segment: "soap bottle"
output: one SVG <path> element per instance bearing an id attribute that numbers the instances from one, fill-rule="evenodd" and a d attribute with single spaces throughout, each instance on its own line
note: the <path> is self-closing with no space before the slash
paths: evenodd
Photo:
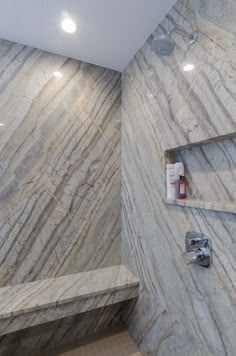
<path id="1" fill-rule="evenodd" d="M 167 198 L 170 199 L 175 199 L 175 164 L 167 164 L 166 167 L 166 174 L 167 192 Z"/>
<path id="2" fill-rule="evenodd" d="M 184 165 L 182 162 L 179 162 L 175 163 L 175 198 L 178 199 L 185 199 L 186 197 L 186 183 L 185 176 Z"/>

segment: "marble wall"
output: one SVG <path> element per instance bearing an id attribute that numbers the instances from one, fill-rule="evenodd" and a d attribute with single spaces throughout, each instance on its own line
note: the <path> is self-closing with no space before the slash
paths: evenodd
<path id="1" fill-rule="evenodd" d="M 0 286 L 19 283 L 88 270 L 119 263 L 120 259 L 120 114 L 120 77 L 119 73 L 31 48 L 1 40 L 0 45 L 0 123 L 4 124 L 0 128 Z"/>
<path id="2" fill-rule="evenodd" d="M 173 38 L 176 44 L 175 52 L 169 57 L 158 57 L 151 49 L 151 40 L 155 34 L 171 28 L 171 23 L 166 18 L 129 64 L 122 76 L 122 166 L 123 186 L 122 190 L 123 208 L 122 217 L 123 261 L 142 281 L 142 291 L 138 302 L 129 320 L 130 331 L 144 355 L 160 356 L 235 355 L 236 345 L 236 218 L 235 214 L 217 212 L 191 208 L 165 205 L 163 201 L 165 194 L 165 150 L 229 134 L 236 133 L 236 45 L 233 21 L 235 17 L 235 7 L 232 0 L 216 1 L 190 0 L 179 0 L 169 14 L 180 25 L 188 31 L 199 29 L 199 40 L 193 47 L 189 46 L 187 40 L 174 34 Z M 236 172 L 235 151 L 235 139 L 229 139 L 201 147 L 179 151 L 177 156 L 185 161 L 188 171 L 189 194 L 194 192 L 194 198 L 235 201 Z M 202 231 L 212 239 L 213 249 L 213 266 L 211 270 L 204 269 L 198 266 L 186 266 L 181 257 L 185 247 L 184 240 L 186 232 L 191 230 Z M 183 72 L 183 66 L 190 63 L 196 67 L 192 72 Z"/>
<path id="3" fill-rule="evenodd" d="M 120 154 L 121 133 L 120 128 L 120 74 L 116 72 L 6 41 L 0 39 L 0 287 L 95 269 L 121 263 L 121 240 L 120 199 L 121 193 Z M 61 323 L 55 329 L 45 326 L 37 329 L 37 347 L 46 343 L 43 330 L 47 329 L 47 339 L 56 339 L 54 335 Z M 35 331 L 25 331 L 23 340 L 18 334 L 13 337 L 26 346 L 35 347 L 30 335 Z M 67 333 L 75 327 L 73 317 L 70 321 L 62 321 L 64 335 L 62 339 L 66 340 Z M 2 349 L 2 344 L 12 344 L 13 336 L 0 339 L 1 355 L 8 353 Z M 106 325 L 111 322 L 112 313 L 105 313 L 103 320 Z"/>

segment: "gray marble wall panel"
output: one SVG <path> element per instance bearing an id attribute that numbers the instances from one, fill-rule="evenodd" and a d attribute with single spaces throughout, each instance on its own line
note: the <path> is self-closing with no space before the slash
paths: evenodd
<path id="1" fill-rule="evenodd" d="M 142 291 L 138 302 L 130 318 L 129 325 L 131 334 L 144 355 L 161 356 L 235 355 L 236 345 L 236 234 L 236 214 L 231 214 L 165 205 L 163 201 L 165 194 L 165 149 L 200 141 L 236 131 L 236 59 L 233 35 L 215 22 L 211 22 L 206 13 L 202 16 L 204 6 L 213 6 L 208 12 L 215 14 L 222 9 L 221 2 L 209 2 L 194 0 L 180 0 L 170 12 L 174 19 L 187 30 L 198 28 L 200 35 L 198 43 L 193 47 L 189 47 L 186 40 L 176 35 L 172 35 L 177 47 L 171 57 L 158 57 L 151 49 L 151 36 L 127 67 L 122 78 L 122 115 L 123 223 L 123 262 L 142 280 Z M 235 199 L 228 194 L 219 180 L 219 170 L 223 169 L 228 188 L 235 185 L 235 141 L 231 140 L 205 147 L 202 151 L 198 147 L 192 155 L 182 152 L 191 170 L 201 168 L 197 196 L 203 192 L 203 198 L 212 198 L 214 190 L 213 184 L 217 181 L 219 189 L 217 199 Z M 190 230 L 202 231 L 212 239 L 213 249 L 213 266 L 210 271 L 196 266 L 185 266 L 180 254 L 184 251 L 184 235 Z M 195 71 L 183 73 L 183 66 L 188 63 L 194 63 Z M 154 34 L 172 26 L 165 19 Z M 197 165 L 190 161 L 191 157 L 198 160 Z M 229 1 L 223 1 L 226 7 Z"/>
<path id="2" fill-rule="evenodd" d="M 209 21 L 210 21 L 226 30 L 235 34 L 236 28 L 235 16 L 236 8 L 236 4 L 234 0 L 210 0 L 206 1 L 201 1 L 200 4 L 200 13 L 202 17 Z"/>
<path id="3" fill-rule="evenodd" d="M 121 186 L 120 163 L 120 74 L 116 72 L 6 41 L 0 39 L 0 287 L 79 272 L 121 263 L 121 246 L 120 197 Z M 0 355 L 28 354 L 41 348 L 75 338 L 116 322 L 120 308 L 116 307 L 112 313 L 110 308 L 86 315 L 73 317 L 1 338 L 0 343 Z"/>
<path id="4" fill-rule="evenodd" d="M 141 86 L 146 99 L 145 105 L 152 108 L 152 112 L 156 115 L 155 127 L 158 127 L 157 133 L 163 149 L 168 149 L 226 134 L 236 131 L 235 110 L 236 112 L 235 57 L 236 51 L 234 34 L 226 31 L 203 18 L 199 14 L 202 2 L 195 0 L 193 1 L 178 2 L 170 14 L 177 23 L 188 31 L 199 29 L 199 40 L 194 46 L 190 46 L 187 39 L 183 38 L 176 34 L 172 36 L 176 44 L 176 49 L 172 56 L 159 58 L 152 50 L 150 44 L 153 36 L 146 42 L 141 51 L 136 55 L 136 59 L 141 67 L 142 71 L 147 79 L 146 82 L 137 83 Z M 153 35 L 160 33 L 173 27 L 169 20 L 165 19 Z M 183 66 L 190 63 L 195 66 L 195 70 L 187 73 L 183 72 Z M 157 105 L 153 105 L 156 101 Z"/>
<path id="5" fill-rule="evenodd" d="M 15 284 L 94 269 L 120 263 L 120 121 L 120 75 L 116 72 L 20 45 L 0 40 L 0 123 L 5 126 L 0 126 L 0 286 Z"/>

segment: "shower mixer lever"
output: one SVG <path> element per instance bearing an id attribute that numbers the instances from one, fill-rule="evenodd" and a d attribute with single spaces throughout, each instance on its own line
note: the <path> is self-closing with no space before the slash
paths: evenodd
<path id="1" fill-rule="evenodd" d="M 197 264 L 203 267 L 207 268 L 211 267 L 212 261 L 211 249 L 211 245 L 210 241 L 208 237 L 201 233 L 195 232 L 187 232 L 185 240 L 186 252 L 183 253 L 182 256 L 186 264 Z"/>

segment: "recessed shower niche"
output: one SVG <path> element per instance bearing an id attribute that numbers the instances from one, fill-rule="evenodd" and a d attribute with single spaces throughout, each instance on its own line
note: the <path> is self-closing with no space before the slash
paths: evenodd
<path id="1" fill-rule="evenodd" d="M 203 209 L 236 213 L 236 135 L 232 136 L 224 136 L 194 144 L 176 148 L 166 151 L 166 163 L 183 162 L 185 167 L 186 177 L 186 199 L 181 200 L 177 199 L 165 199 L 165 204 L 177 205 Z"/>

